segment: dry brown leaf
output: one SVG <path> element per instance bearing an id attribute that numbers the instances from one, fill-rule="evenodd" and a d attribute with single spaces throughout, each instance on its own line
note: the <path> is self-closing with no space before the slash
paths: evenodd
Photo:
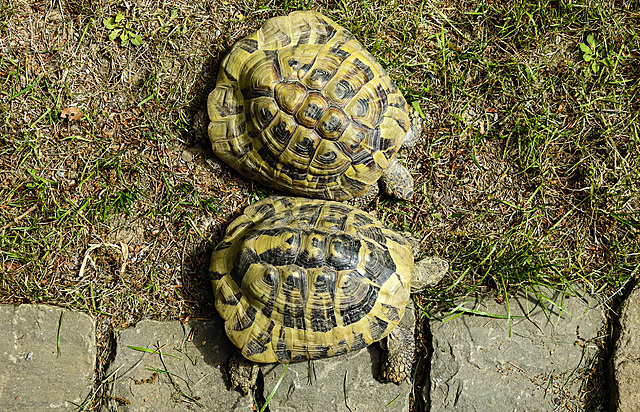
<path id="1" fill-rule="evenodd" d="M 74 120 L 78 120 L 82 118 L 83 114 L 82 110 L 81 112 L 77 107 L 67 107 L 61 111 L 60 117 L 63 119 Z"/>

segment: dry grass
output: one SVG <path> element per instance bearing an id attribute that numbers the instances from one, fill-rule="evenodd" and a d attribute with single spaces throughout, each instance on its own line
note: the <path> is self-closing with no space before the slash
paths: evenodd
<path id="1" fill-rule="evenodd" d="M 427 311 L 449 307 L 462 296 L 481 290 L 503 295 L 524 288 L 535 290 L 545 285 L 557 288 L 579 281 L 604 299 L 612 299 L 633 276 L 637 278 L 640 259 L 640 6 L 637 1 L 562 1 L 468 2 L 464 0 L 390 1 L 383 5 L 367 0 L 319 2 L 303 1 L 147 1 L 121 2 L 71 0 L 18 2 L 0 6 L 0 182 L 0 303 L 43 302 L 84 310 L 98 317 L 101 343 L 108 345 L 108 330 L 145 318 L 172 319 L 189 315 L 208 317 L 214 312 L 206 274 L 209 256 L 227 223 L 248 203 L 271 192 L 218 165 L 206 141 L 192 125 L 213 85 L 220 59 L 233 43 L 272 16 L 308 6 L 324 12 L 348 28 L 378 57 L 410 101 L 421 108 L 427 122 L 422 144 L 401 156 L 416 177 L 417 191 L 412 203 L 381 198 L 372 209 L 391 226 L 420 236 L 425 253 L 442 255 L 453 263 L 449 277 L 419 301 Z M 123 28 L 142 37 L 140 46 L 110 40 L 105 20 L 121 12 Z M 591 33 L 596 37 L 599 73 L 589 73 L 579 46 Z M 77 107 L 84 115 L 79 121 L 60 117 L 68 107 Z"/>

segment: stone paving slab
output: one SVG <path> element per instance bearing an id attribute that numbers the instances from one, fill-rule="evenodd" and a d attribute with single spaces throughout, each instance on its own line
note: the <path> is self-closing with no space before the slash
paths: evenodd
<path id="1" fill-rule="evenodd" d="M 445 322 L 431 321 L 433 349 L 429 382 L 425 386 L 425 411 L 524 411 L 581 410 L 580 388 L 584 381 L 579 368 L 589 366 L 589 360 L 596 356 L 598 348 L 587 341 L 596 338 L 603 326 L 604 312 L 591 297 L 569 297 L 545 291 L 545 296 L 554 296 L 553 302 L 545 302 L 547 312 L 538 304 L 535 298 L 528 299 L 524 297 L 509 299 L 512 320 L 465 314 Z M 473 309 L 499 315 L 507 315 L 506 305 L 497 303 L 490 296 Z M 559 313 L 558 307 L 565 308 Z"/>
<path id="2" fill-rule="evenodd" d="M 0 410 L 25 412 L 60 411 L 70 410 L 85 400 L 94 388 L 94 374 L 96 358 L 95 323 L 91 317 L 83 313 L 46 305 L 0 305 L 0 396 Z"/>
<path id="3" fill-rule="evenodd" d="M 635 411 L 640 411 L 640 282 L 632 290 L 628 297 L 623 303 L 620 309 L 620 315 L 618 329 L 618 336 L 615 346 L 613 358 L 613 400 L 611 410 L 620 412 Z"/>
<path id="4" fill-rule="evenodd" d="M 134 327 L 116 331 L 116 355 L 109 368 L 108 375 L 114 373 L 115 382 L 110 386 L 108 404 L 102 410 L 123 412 L 144 411 L 175 411 L 194 410 L 217 411 L 253 411 L 253 402 L 250 397 L 244 398 L 237 392 L 228 391 L 223 363 L 227 362 L 235 349 L 225 335 L 222 320 L 218 319 L 211 321 L 192 321 L 185 324 L 179 321 L 164 322 L 145 320 L 141 321 Z M 152 353 L 134 348 L 145 348 L 153 352 L 160 347 L 160 352 Z M 189 334 L 193 334 L 193 338 L 189 342 Z"/>
<path id="5" fill-rule="evenodd" d="M 411 388 L 407 382 L 400 385 L 390 383 L 380 383 L 374 378 L 378 375 L 381 350 L 377 343 L 366 349 L 335 358 L 316 360 L 311 363 L 305 362 L 290 364 L 281 383 L 271 401 L 269 407 L 271 412 L 301 412 L 324 411 L 329 412 L 372 411 L 409 412 L 409 395 Z M 271 365 L 263 369 L 264 375 L 265 396 L 268 396 L 285 370 L 283 365 Z"/>

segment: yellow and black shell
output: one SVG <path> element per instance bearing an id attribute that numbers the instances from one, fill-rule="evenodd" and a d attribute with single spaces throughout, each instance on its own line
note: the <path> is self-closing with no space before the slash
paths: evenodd
<path id="1" fill-rule="evenodd" d="M 308 197 L 343 200 L 362 195 L 377 181 L 397 152 L 410 129 L 407 103 L 396 86 L 379 63 L 348 31 L 320 13 L 313 11 L 298 11 L 285 16 L 270 19 L 257 31 L 236 43 L 221 64 L 215 89 L 210 93 L 207 104 L 210 122 L 208 132 L 215 154 L 226 163 L 245 176 L 282 191 Z"/>
<path id="2" fill-rule="evenodd" d="M 226 333 L 245 358 L 258 363 L 286 362 L 329 357 L 360 349 L 387 336 L 401 320 L 408 302 L 414 258 L 408 241 L 362 210 L 338 202 L 292 197 L 274 196 L 260 201 L 246 208 L 243 214 L 231 223 L 224 238 L 214 251 L 209 272 L 214 291 L 216 308 L 225 321 Z"/>

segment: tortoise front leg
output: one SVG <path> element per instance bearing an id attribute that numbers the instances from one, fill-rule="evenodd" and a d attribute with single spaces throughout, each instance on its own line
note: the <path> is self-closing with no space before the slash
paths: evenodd
<path id="1" fill-rule="evenodd" d="M 392 382 L 399 384 L 403 381 L 410 383 L 413 359 L 415 348 L 414 335 L 412 331 L 402 324 L 398 324 L 387 337 L 380 342 L 383 350 L 380 372 L 378 379 L 382 382 Z"/>
<path id="2" fill-rule="evenodd" d="M 230 359 L 228 368 L 230 383 L 230 390 L 234 390 L 237 388 L 240 390 L 244 397 L 248 396 L 250 390 L 255 389 L 259 369 L 259 365 L 246 359 L 238 349 Z"/>

